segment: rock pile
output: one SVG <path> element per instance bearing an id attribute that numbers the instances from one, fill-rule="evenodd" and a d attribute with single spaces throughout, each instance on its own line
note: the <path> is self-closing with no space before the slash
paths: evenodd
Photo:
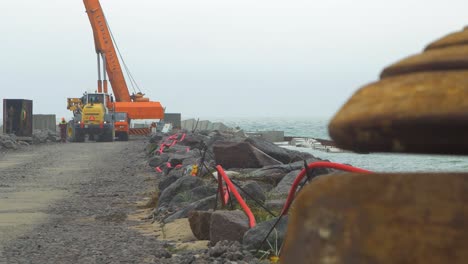
<path id="1" fill-rule="evenodd" d="M 60 140 L 60 136 L 56 131 L 46 130 L 34 130 L 33 133 L 32 137 L 33 141 L 32 140 L 33 144 L 38 144 L 55 142 L 59 142 Z"/>
<path id="2" fill-rule="evenodd" d="M 60 141 L 60 137 L 55 131 L 45 130 L 34 130 L 32 137 L 32 142 L 28 143 L 27 141 L 20 140 L 13 134 L 0 134 L 0 150 L 4 149 L 5 150 L 15 150 L 30 145 L 30 143 L 35 144 L 40 144 L 45 143 L 56 142 Z"/>
<path id="3" fill-rule="evenodd" d="M 271 220 L 266 225 L 259 224 L 254 228 L 250 230 L 248 218 L 243 211 L 235 210 L 240 208 L 234 199 L 228 210 L 220 205 L 217 191 L 218 187 L 217 174 L 214 167 L 219 164 L 228 169 L 226 173 L 235 184 L 239 186 L 238 190 L 240 194 L 247 202 L 255 213 L 261 210 L 264 215 L 268 215 L 262 207 L 266 207 L 278 214 L 285 200 L 293 180 L 304 166 L 304 159 L 309 163 L 320 160 L 310 154 L 284 149 L 272 143 L 259 138 L 247 138 L 244 133 L 212 131 L 203 131 L 195 133 L 180 132 L 174 135 L 170 135 L 158 133 L 152 136 L 146 150 L 149 156 L 148 163 L 157 172 L 159 192 L 158 204 L 153 213 L 157 220 L 166 223 L 182 218 L 188 217 L 194 236 L 201 240 L 210 240 L 212 246 L 224 240 L 240 242 L 247 241 L 247 248 L 252 250 L 261 243 L 260 236 L 265 236 L 272 224 Z M 288 218 L 284 218 L 276 232 L 277 236 L 276 242 L 282 243 Z M 312 171 L 313 175 L 328 174 L 330 170 L 325 169 Z M 263 217 L 258 218 L 257 223 Z"/>
<path id="4" fill-rule="evenodd" d="M 0 135 L 0 150 L 3 149 L 17 149 L 22 145 L 19 145 L 23 143 L 19 143 L 15 135 L 1 134 Z M 30 144 L 26 143 L 24 143 L 28 145 Z"/>

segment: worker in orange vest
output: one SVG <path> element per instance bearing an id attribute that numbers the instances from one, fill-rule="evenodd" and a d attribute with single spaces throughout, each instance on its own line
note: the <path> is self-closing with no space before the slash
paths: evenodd
<path id="1" fill-rule="evenodd" d="M 59 125 L 60 130 L 61 142 L 64 143 L 66 142 L 66 138 L 67 122 L 64 120 L 66 119 L 62 117 L 61 121 Z"/>

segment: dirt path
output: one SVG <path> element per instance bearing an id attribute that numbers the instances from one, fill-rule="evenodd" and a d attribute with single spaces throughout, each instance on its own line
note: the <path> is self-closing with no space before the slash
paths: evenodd
<path id="1" fill-rule="evenodd" d="M 144 144 L 143 139 L 129 142 L 69 144 L 58 144 L 42 146 L 25 151 L 10 153 L 0 157 L 0 263 L 158 263 L 158 259 L 168 254 L 163 243 L 150 236 L 144 236 L 130 227 L 139 223 L 126 217 L 136 211 L 136 202 L 142 199 L 151 186 L 151 174 L 146 166 L 143 150 Z"/>

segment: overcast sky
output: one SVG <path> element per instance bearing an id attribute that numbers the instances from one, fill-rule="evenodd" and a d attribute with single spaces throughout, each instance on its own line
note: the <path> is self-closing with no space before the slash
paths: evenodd
<path id="1" fill-rule="evenodd" d="M 102 6 L 125 59 L 144 92 L 153 100 L 161 102 L 168 112 L 182 112 L 183 118 L 288 116 L 331 117 L 356 89 L 366 83 L 376 80 L 383 67 L 401 58 L 421 51 L 426 44 L 450 32 L 461 30 L 467 23 L 468 1 L 400 0 L 387 1 L 371 0 L 333 0 L 323 1 L 301 0 L 199 0 L 101 0 Z M 34 99 L 34 113 L 39 114 L 56 114 L 60 116 L 72 116 L 66 109 L 66 97 L 80 97 L 84 91 L 96 89 L 96 58 L 91 28 L 81 0 L 0 0 L 0 35 L 0 93 L 2 98 Z"/>

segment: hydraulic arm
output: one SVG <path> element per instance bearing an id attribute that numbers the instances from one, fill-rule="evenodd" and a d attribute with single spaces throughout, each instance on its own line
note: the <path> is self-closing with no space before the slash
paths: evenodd
<path id="1" fill-rule="evenodd" d="M 122 70 L 108 25 L 99 0 L 83 0 L 92 28 L 97 56 L 98 72 L 98 92 L 108 93 L 108 88 L 107 73 L 115 98 L 115 111 L 120 112 L 127 112 L 129 119 L 162 119 L 164 116 L 164 110 L 160 103 L 151 101 L 140 93 L 130 95 Z"/>

